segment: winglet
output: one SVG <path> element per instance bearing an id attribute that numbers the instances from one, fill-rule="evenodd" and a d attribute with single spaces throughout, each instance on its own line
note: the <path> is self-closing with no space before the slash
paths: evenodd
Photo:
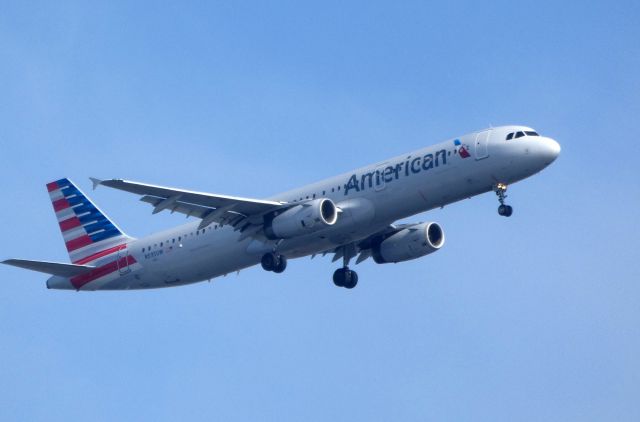
<path id="1" fill-rule="evenodd" d="M 101 183 L 102 185 L 102 180 L 92 177 L 90 177 L 90 179 L 93 185 L 92 187 L 94 191 Z"/>

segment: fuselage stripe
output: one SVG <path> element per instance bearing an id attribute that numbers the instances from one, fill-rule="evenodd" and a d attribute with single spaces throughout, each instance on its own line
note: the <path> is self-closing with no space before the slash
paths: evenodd
<path id="1" fill-rule="evenodd" d="M 96 253 L 78 260 L 74 262 L 74 264 L 83 265 L 95 260 L 113 253 L 117 251 L 127 244 L 122 244 Z"/>
<path id="2" fill-rule="evenodd" d="M 70 279 L 71 284 L 77 289 L 79 289 L 88 283 L 117 271 L 121 267 L 133 265 L 137 262 L 133 256 L 129 255 L 127 257 L 123 257 L 114 261 L 110 262 L 87 273 L 74 277 Z"/>

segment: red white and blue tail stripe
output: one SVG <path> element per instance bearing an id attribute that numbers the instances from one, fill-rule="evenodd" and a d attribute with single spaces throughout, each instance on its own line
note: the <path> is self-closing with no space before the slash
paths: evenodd
<path id="1" fill-rule="evenodd" d="M 60 228 L 72 263 L 77 264 L 86 264 L 116 252 L 124 246 L 131 238 L 126 235 L 75 186 L 70 180 L 65 178 L 46 184 Z"/>

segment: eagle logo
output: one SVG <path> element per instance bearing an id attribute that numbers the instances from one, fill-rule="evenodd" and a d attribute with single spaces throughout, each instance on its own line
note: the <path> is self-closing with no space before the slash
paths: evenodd
<path id="1" fill-rule="evenodd" d="M 459 139 L 455 139 L 457 140 L 454 140 L 454 145 L 458 148 L 458 152 L 461 158 L 466 158 L 470 157 L 469 149 L 468 145 L 463 145 Z"/>

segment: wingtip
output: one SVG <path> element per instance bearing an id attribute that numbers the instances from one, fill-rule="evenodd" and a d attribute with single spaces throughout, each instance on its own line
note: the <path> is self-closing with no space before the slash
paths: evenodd
<path id="1" fill-rule="evenodd" d="M 101 181 L 103 180 L 99 179 L 93 177 L 88 178 L 91 180 L 92 184 L 92 189 L 94 190 L 103 182 Z"/>

